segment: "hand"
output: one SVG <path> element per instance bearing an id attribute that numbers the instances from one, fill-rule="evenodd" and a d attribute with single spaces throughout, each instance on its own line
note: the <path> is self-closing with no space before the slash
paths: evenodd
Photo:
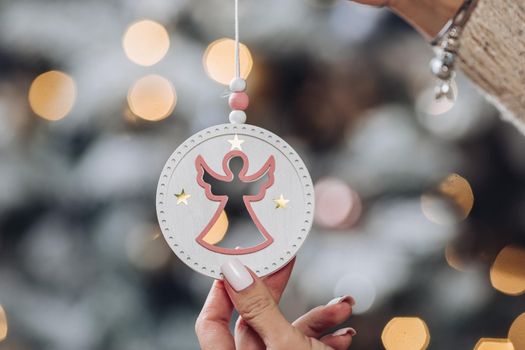
<path id="1" fill-rule="evenodd" d="M 427 38 L 435 38 L 437 35 L 450 19 L 452 19 L 461 7 L 465 0 L 354 0 L 354 2 L 375 6 L 384 6 L 388 7 L 403 18 L 419 31 Z"/>
<path id="2" fill-rule="evenodd" d="M 277 306 L 292 271 L 294 261 L 276 273 L 263 280 L 259 279 L 254 273 L 241 264 L 239 260 L 233 259 L 221 267 L 222 272 L 225 277 L 225 281 L 215 281 L 196 323 L 196 331 L 202 350 L 229 350 L 240 349 L 244 350 L 283 349 L 340 350 L 348 348 L 356 332 L 351 328 L 343 328 L 329 335 L 322 336 L 327 330 L 340 324 L 350 317 L 354 300 L 350 297 L 337 298 L 324 306 L 320 306 L 310 311 L 291 324 L 284 317 Z M 236 324 L 234 337 L 230 332 L 229 326 L 234 306 L 240 314 Z"/>

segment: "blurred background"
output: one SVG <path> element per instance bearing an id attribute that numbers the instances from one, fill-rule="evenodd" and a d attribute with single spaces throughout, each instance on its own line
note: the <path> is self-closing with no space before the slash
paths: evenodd
<path id="1" fill-rule="evenodd" d="M 292 144 L 307 163 L 316 185 L 316 225 L 299 254 L 294 273 L 280 305 L 290 320 L 338 295 L 351 294 L 357 299 L 355 314 L 347 323 L 358 330 L 353 349 L 525 349 L 525 299 L 525 191 L 525 137 L 505 122 L 463 75 L 458 75 L 454 101 L 433 101 L 433 79 L 427 67 L 433 51 L 419 35 L 390 12 L 341 1 L 323 0 L 241 0 L 242 72 L 248 81 L 251 100 L 247 122 L 272 130 Z M 155 220 L 156 182 L 166 159 L 180 143 L 200 129 L 226 121 L 229 112 L 225 92 L 233 72 L 233 0 L 64 1 L 5 0 L 0 3 L 0 349 L 89 350 L 199 349 L 193 326 L 212 281 L 195 273 L 176 258 L 165 242 Z"/>

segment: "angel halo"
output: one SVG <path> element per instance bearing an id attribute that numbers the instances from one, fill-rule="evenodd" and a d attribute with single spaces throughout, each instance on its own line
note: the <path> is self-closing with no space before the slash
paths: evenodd
<path id="1" fill-rule="evenodd" d="M 275 134 L 256 126 L 244 124 L 249 100 L 245 92 L 246 82 L 240 77 L 238 21 L 238 0 L 235 0 L 236 26 L 236 76 L 230 84 L 230 123 L 210 127 L 193 135 L 178 147 L 168 160 L 162 171 L 157 190 L 157 213 L 161 230 L 169 246 L 182 261 L 198 272 L 214 278 L 220 278 L 220 266 L 234 255 L 261 277 L 279 270 L 293 258 L 307 237 L 313 221 L 314 199 L 313 185 L 305 164 L 291 146 Z M 228 225 L 228 215 L 240 209 L 244 224 Z"/>

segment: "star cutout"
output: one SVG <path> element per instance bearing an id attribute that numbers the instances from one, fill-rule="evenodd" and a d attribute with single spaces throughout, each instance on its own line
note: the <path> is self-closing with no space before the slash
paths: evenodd
<path id="1" fill-rule="evenodd" d="M 279 198 L 272 200 L 275 202 L 276 206 L 275 208 L 277 209 L 282 208 L 287 208 L 287 205 L 290 200 L 284 198 L 283 194 L 281 194 Z"/>
<path id="2" fill-rule="evenodd" d="M 188 205 L 188 204 L 187 200 L 192 196 L 189 194 L 185 193 L 184 189 L 182 189 L 181 193 L 175 195 L 177 199 L 177 205 L 179 205 L 182 203 L 186 205 Z"/>
<path id="3" fill-rule="evenodd" d="M 231 145 L 231 149 L 229 150 L 236 150 L 234 149 L 242 150 L 241 144 L 245 142 L 245 140 L 243 140 L 239 139 L 237 134 L 235 134 L 233 139 L 229 140 L 227 140 Z"/>

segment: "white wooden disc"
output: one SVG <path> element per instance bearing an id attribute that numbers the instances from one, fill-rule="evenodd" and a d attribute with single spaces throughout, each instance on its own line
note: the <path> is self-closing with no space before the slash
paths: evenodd
<path id="1" fill-rule="evenodd" d="M 278 270 L 293 258 L 307 237 L 313 221 L 314 197 L 313 185 L 307 168 L 297 153 L 286 142 L 276 135 L 264 129 L 246 124 L 223 124 L 208 128 L 192 136 L 177 148 L 168 160 L 161 174 L 157 191 L 157 214 L 162 232 L 170 247 L 181 260 L 196 271 L 214 278 L 220 278 L 220 267 L 227 259 L 235 257 L 250 268 L 259 276 L 265 276 Z M 273 169 L 273 181 L 259 193 L 260 199 L 249 201 L 251 212 L 259 223 L 258 228 L 271 236 L 264 247 L 241 247 L 242 254 L 230 251 L 226 253 L 214 251 L 203 245 L 201 238 L 213 217 L 221 208 L 221 202 L 212 200 L 203 180 L 199 183 L 198 178 L 204 178 L 199 171 L 203 163 L 220 176 L 227 174 L 227 170 L 223 166 L 226 158 L 233 153 L 245 155 L 246 170 L 245 174 L 249 176 L 267 168 L 267 177 Z M 267 166 L 273 158 L 273 167 Z"/>

